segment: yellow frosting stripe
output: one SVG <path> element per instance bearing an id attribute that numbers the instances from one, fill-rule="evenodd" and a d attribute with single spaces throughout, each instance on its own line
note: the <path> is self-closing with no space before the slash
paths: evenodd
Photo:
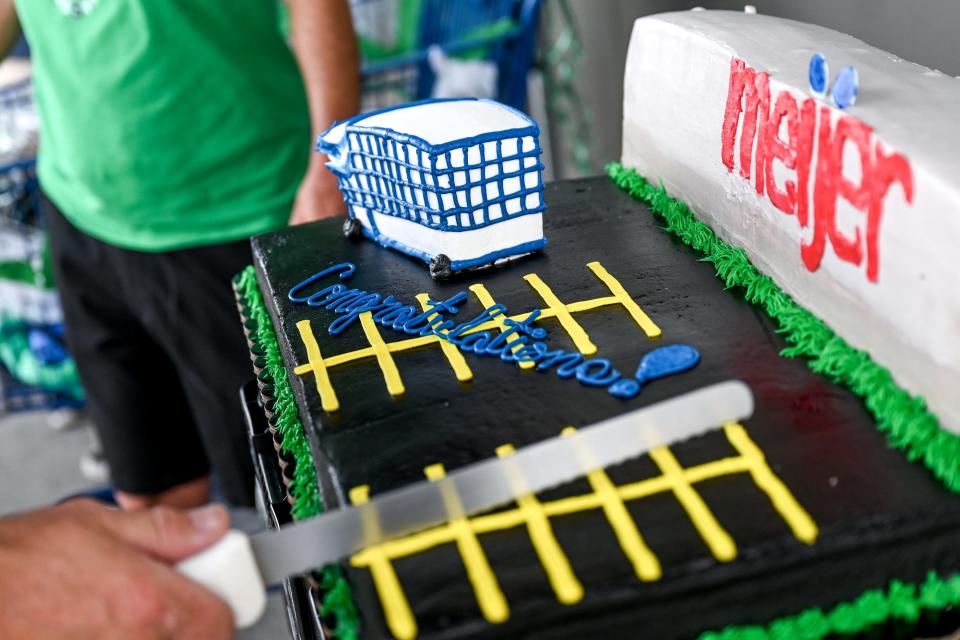
<path id="1" fill-rule="evenodd" d="M 295 374 L 300 375 L 309 372 L 313 372 L 317 391 L 320 396 L 322 409 L 330 414 L 339 410 L 339 401 L 330 380 L 328 372 L 318 344 L 312 330 L 310 320 L 301 320 L 296 325 L 307 355 L 307 364 L 299 366 L 294 370 Z"/>
<path id="2" fill-rule="evenodd" d="M 369 532 L 373 535 L 379 537 L 381 534 L 381 529 L 378 511 L 370 510 L 362 513 L 362 519 L 364 530 Z M 360 505 L 365 504 L 369 501 L 370 489 L 369 485 L 360 485 L 350 489 L 348 496 L 352 505 Z"/>
<path id="3" fill-rule="evenodd" d="M 686 469 L 685 474 L 687 481 L 692 484 L 711 479 L 723 476 L 749 472 L 752 465 L 751 461 L 738 456 L 738 457 L 725 458 L 710 462 Z"/>
<path id="4" fill-rule="evenodd" d="M 465 382 L 472 380 L 473 374 L 462 353 L 457 346 L 439 337 L 433 336 L 435 340 L 439 341 L 441 349 L 453 369 L 458 381 Z M 426 310 L 429 302 L 429 294 L 422 293 L 415 296 L 420 304 L 422 309 Z M 435 313 L 430 316 L 429 321 L 431 322 L 439 315 Z"/>
<path id="5" fill-rule="evenodd" d="M 566 605 L 576 604 L 583 598 L 584 590 L 582 585 L 575 575 L 568 558 L 558 543 L 548 518 L 539 500 L 532 494 L 517 498 L 519 515 L 525 520 L 531 541 L 545 571 L 559 602 Z M 496 452 L 499 457 L 506 457 L 514 454 L 514 447 L 508 444 L 497 448 Z"/>
<path id="6" fill-rule="evenodd" d="M 469 519 L 465 517 L 452 518 L 447 526 L 456 543 L 481 611 L 485 619 L 492 623 L 505 622 L 509 617 L 509 608 L 495 575 L 471 525 Z M 451 487 L 444 487 L 443 497 L 449 512 L 455 513 L 461 510 L 458 496 L 454 494 Z M 434 464 L 423 469 L 429 480 L 438 480 L 446 476 L 443 464 Z"/>
<path id="7" fill-rule="evenodd" d="M 359 315 L 359 319 L 366 338 L 370 344 L 382 372 L 389 394 L 394 397 L 403 395 L 405 388 L 390 349 L 385 342 L 379 332 L 376 323 L 372 318 L 371 312 L 364 312 Z"/>
<path id="8" fill-rule="evenodd" d="M 372 347 L 367 347 L 361 349 L 333 356 L 326 358 L 327 367 L 329 368 L 368 358 L 375 357 L 376 353 Z M 438 340 L 435 336 L 427 336 L 425 337 L 418 337 L 386 343 L 391 353 L 401 352 L 426 346 Z"/>
<path id="9" fill-rule="evenodd" d="M 351 504 L 356 505 L 366 504 L 369 500 L 370 490 L 370 485 L 359 485 L 350 489 L 348 494 Z"/>
<path id="10" fill-rule="evenodd" d="M 749 461 L 749 472 L 756 485 L 766 493 L 773 506 L 787 523 L 796 538 L 807 544 L 812 544 L 816 541 L 819 531 L 817 525 L 784 484 L 771 470 L 761 449 L 749 438 L 744 427 L 736 423 L 724 424 L 724 430 L 729 441 L 738 451 L 742 459 Z"/>
<path id="11" fill-rule="evenodd" d="M 569 336 L 578 350 L 585 355 L 594 355 L 597 351 L 597 347 L 590 339 L 588 334 L 574 318 L 565 304 L 561 302 L 545 282 L 535 273 L 524 275 L 524 278 L 543 300 Z"/>
<path id="12" fill-rule="evenodd" d="M 488 308 L 496 304 L 493 298 L 483 284 L 473 284 L 468 287 L 470 291 L 474 293 L 484 308 Z M 509 328 L 505 321 L 506 319 L 503 315 L 499 315 L 490 322 L 503 333 Z M 530 369 L 534 367 L 535 363 L 531 361 L 524 361 L 517 364 L 523 369 Z M 519 336 L 515 333 L 507 338 L 507 345 L 514 345 Z M 523 346 L 521 345 L 516 345 L 511 347 L 511 353 L 515 352 Z M 480 326 L 474 330 L 467 333 L 472 333 L 482 330 Z"/>
<path id="13" fill-rule="evenodd" d="M 374 548 L 365 556 L 365 562 L 358 563 L 355 556 L 351 562 L 353 566 L 369 568 L 382 606 L 388 627 L 393 635 L 399 640 L 413 640 L 418 634 L 417 625 L 408 601 L 388 555 Z M 349 497 L 352 504 L 356 505 L 365 504 L 369 499 L 369 485 L 361 485 L 350 490 Z"/>
<path id="14" fill-rule="evenodd" d="M 602 508 L 605 515 L 613 530 L 621 548 L 632 565 L 637 576 L 644 581 L 656 581 L 662 577 L 662 569 L 657 557 L 646 544 L 624 502 L 624 497 L 603 468 L 588 473 L 587 479 Z M 569 426 L 562 430 L 561 434 L 567 436 L 576 432 L 575 427 Z"/>
<path id="15" fill-rule="evenodd" d="M 365 359 L 375 357 L 375 351 L 370 347 L 365 348 L 325 358 L 325 362 L 328 368 L 339 366 L 347 363 Z"/>
<path id="16" fill-rule="evenodd" d="M 605 471 L 597 470 L 588 474 L 587 478 L 593 490 L 601 499 L 603 511 L 611 526 L 623 551 L 632 565 L 637 576 L 644 581 L 656 581 L 662 577 L 662 569 L 658 559 L 646 544 L 625 505 L 622 497 Z"/>
<path id="17" fill-rule="evenodd" d="M 716 559 L 725 562 L 733 560 L 737 554 L 737 548 L 731 536 L 723 529 L 698 493 L 694 490 L 683 469 L 668 448 L 662 447 L 650 451 L 650 455 L 665 477 L 669 480 L 671 489 L 687 513 L 698 532 Z"/>
<path id="18" fill-rule="evenodd" d="M 661 330 L 649 317 L 632 298 L 622 285 L 598 262 L 594 261 L 587 264 L 588 268 L 606 285 L 613 295 L 628 312 L 634 320 L 643 330 L 649 338 L 661 336 Z"/>

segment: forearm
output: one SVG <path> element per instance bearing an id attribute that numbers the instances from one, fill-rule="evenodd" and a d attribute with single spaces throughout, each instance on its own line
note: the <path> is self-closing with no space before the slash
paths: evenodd
<path id="1" fill-rule="evenodd" d="M 359 72 L 359 57 L 347 0 L 286 0 L 289 8 L 293 48 L 301 69 L 308 100 L 314 139 L 334 122 L 355 115 L 359 110 L 360 79 Z M 344 203 L 335 177 L 323 167 L 325 155 L 313 153 L 305 176 L 298 190 L 290 220 L 292 224 L 299 224 L 343 213 Z"/>
<path id="2" fill-rule="evenodd" d="M 299 63 L 304 81 L 308 100 L 314 138 L 334 121 L 350 117 L 359 111 L 360 78 L 359 71 L 359 56 L 350 15 L 348 0 L 287 0 L 290 13 L 291 32 L 294 51 Z"/>
<path id="3" fill-rule="evenodd" d="M 16 44 L 20 35 L 20 27 L 14 4 L 14 0 L 0 0 L 0 59 L 5 58 L 10 52 Z"/>

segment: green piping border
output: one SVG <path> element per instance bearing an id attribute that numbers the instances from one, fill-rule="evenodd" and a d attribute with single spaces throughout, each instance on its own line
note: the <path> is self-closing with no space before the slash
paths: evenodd
<path id="1" fill-rule="evenodd" d="M 745 300 L 762 308 L 779 326 L 777 331 L 792 345 L 780 353 L 789 358 L 805 357 L 810 369 L 849 389 L 863 400 L 891 445 L 903 451 L 910 461 L 920 460 L 951 492 L 960 493 L 960 436 L 942 429 L 936 416 L 929 412 L 923 399 L 910 394 L 895 383 L 889 371 L 874 362 L 866 352 L 855 349 L 838 336 L 821 320 L 795 302 L 775 284 L 773 280 L 756 269 L 742 249 L 729 246 L 719 239 L 709 227 L 695 218 L 687 205 L 669 196 L 663 187 L 655 187 L 634 171 L 617 162 L 607 165 L 608 173 L 615 183 L 634 198 L 643 201 L 667 223 L 666 230 L 703 255 L 701 261 L 713 263 L 717 275 L 728 288 L 743 288 Z"/>
<path id="2" fill-rule="evenodd" d="M 710 631 L 700 635 L 699 640 L 820 640 L 837 635 L 848 636 L 869 632 L 886 623 L 897 622 L 916 625 L 925 614 L 934 614 L 960 605 L 960 573 L 948 578 L 944 578 L 931 571 L 924 582 L 918 585 L 892 580 L 886 591 L 880 589 L 867 591 L 851 602 L 841 602 L 826 613 L 818 608 L 810 608 L 796 615 L 780 618 L 766 625 L 731 626 L 719 631 Z"/>
<path id="3" fill-rule="evenodd" d="M 281 436 L 281 448 L 292 455 L 295 461 L 294 476 L 290 484 L 290 492 L 294 500 L 292 515 L 296 521 L 316 516 L 323 512 L 312 455 L 298 411 L 273 327 L 257 282 L 255 268 L 250 265 L 234 278 L 234 287 L 237 292 L 256 365 L 260 368 L 261 395 L 273 401 L 273 422 Z M 339 640 L 357 640 L 359 636 L 359 618 L 350 587 L 338 565 L 328 565 L 321 570 L 320 586 L 323 592 L 320 613 L 324 616 L 333 616 L 335 620 L 334 635 Z"/>

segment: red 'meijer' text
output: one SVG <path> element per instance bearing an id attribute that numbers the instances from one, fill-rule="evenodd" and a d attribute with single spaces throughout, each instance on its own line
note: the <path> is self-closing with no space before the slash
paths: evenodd
<path id="1" fill-rule="evenodd" d="M 789 91 L 782 91 L 771 101 L 768 73 L 749 68 L 742 59 L 732 58 L 728 94 L 722 129 L 721 159 L 730 172 L 735 168 L 735 137 L 740 128 L 739 173 L 747 181 L 755 180 L 757 194 L 766 195 L 775 207 L 786 214 L 796 216 L 802 228 L 813 227 L 810 240 L 801 240 L 800 252 L 805 267 L 812 272 L 819 268 L 828 241 L 839 259 L 860 266 L 866 257 L 866 274 L 869 281 L 877 282 L 879 272 L 879 235 L 885 197 L 893 182 L 900 182 L 907 203 L 912 203 L 913 180 L 910 162 L 902 154 L 886 151 L 869 126 L 853 116 L 843 115 L 833 124 L 829 107 L 807 97 L 800 105 Z M 836 216 L 838 198 L 842 198 L 865 215 L 865 223 L 856 227 L 852 235 L 837 228 Z M 861 183 L 855 184 L 843 175 L 843 150 L 848 142 L 856 146 L 861 164 Z M 774 161 L 780 162 L 797 176 L 778 185 L 774 177 Z M 784 119 L 786 123 L 787 140 L 780 139 Z M 808 186 L 813 175 L 812 206 Z M 815 134 L 817 154 L 813 156 Z"/>

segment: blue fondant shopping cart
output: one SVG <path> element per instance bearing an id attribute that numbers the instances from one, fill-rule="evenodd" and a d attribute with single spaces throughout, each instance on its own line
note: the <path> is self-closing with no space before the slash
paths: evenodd
<path id="1" fill-rule="evenodd" d="M 467 98 L 423 101 L 387 108 L 340 122 L 321 135 L 317 148 L 330 156 L 329 168 L 336 174 L 350 213 L 343 230 L 348 237 L 367 236 L 381 244 L 428 262 L 432 276 L 443 279 L 453 272 L 485 266 L 542 249 L 546 245 L 541 221 L 544 210 L 541 153 L 538 126 L 525 113 L 491 100 Z"/>

